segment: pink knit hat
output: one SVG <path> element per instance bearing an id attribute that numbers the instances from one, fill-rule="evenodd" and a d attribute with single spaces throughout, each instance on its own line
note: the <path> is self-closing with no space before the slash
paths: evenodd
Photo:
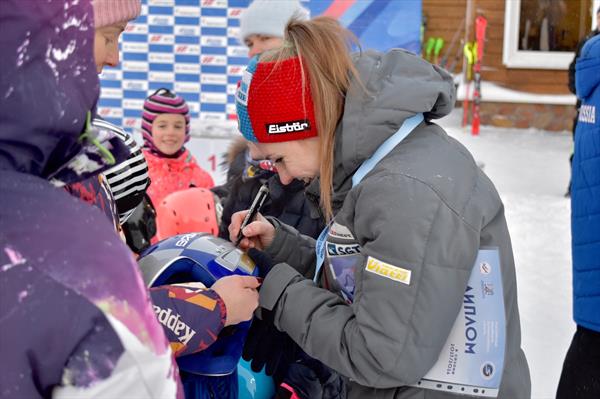
<path id="1" fill-rule="evenodd" d="M 94 24 L 95 28 L 98 28 L 120 22 L 126 22 L 136 18 L 141 14 L 141 0 L 93 0 L 92 2 L 94 14 Z"/>

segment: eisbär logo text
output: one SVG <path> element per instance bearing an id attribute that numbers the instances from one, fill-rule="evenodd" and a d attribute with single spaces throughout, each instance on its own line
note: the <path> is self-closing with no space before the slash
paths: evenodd
<path id="1" fill-rule="evenodd" d="M 298 121 L 280 122 L 282 123 L 265 124 L 268 134 L 280 134 L 296 132 L 301 132 L 305 131 L 310 130 L 310 122 L 307 120 L 296 120 Z"/>

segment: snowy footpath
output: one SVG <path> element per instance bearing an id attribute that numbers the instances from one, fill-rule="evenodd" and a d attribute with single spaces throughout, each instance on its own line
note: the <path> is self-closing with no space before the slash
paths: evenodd
<path id="1" fill-rule="evenodd" d="M 461 128 L 462 109 L 456 109 L 450 116 L 436 122 L 446 129 L 449 134 L 468 148 L 478 163 L 483 163 L 485 172 L 495 184 L 504 202 L 514 253 L 517 274 L 518 292 L 522 331 L 522 344 L 528 360 L 532 379 L 532 398 L 554 398 L 564 358 L 576 326 L 572 320 L 572 292 L 570 236 L 570 200 L 564 196 L 569 179 L 569 169 L 568 158 L 572 150 L 571 135 L 533 130 L 507 129 L 483 126 L 478 137 L 470 136 L 470 129 Z"/>

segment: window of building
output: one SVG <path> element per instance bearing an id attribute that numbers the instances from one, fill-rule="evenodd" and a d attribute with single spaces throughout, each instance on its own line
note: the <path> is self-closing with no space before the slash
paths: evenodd
<path id="1" fill-rule="evenodd" d="M 572 60 L 579 41 L 588 34 L 595 25 L 596 9 L 600 4 L 600 0 L 505 0 L 505 17 L 503 59 L 504 64 L 511 68 L 567 69 L 569 64 Z"/>

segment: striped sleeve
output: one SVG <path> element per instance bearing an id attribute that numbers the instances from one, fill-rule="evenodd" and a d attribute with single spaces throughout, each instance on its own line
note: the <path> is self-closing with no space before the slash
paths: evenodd
<path id="1" fill-rule="evenodd" d="M 126 160 L 105 172 L 105 176 L 110 187 L 117 206 L 121 225 L 129 218 L 139 203 L 142 201 L 144 194 L 150 183 L 147 164 L 140 147 L 133 137 L 120 128 L 106 121 L 96 118 L 93 123 L 97 127 L 110 130 L 112 132 L 124 141 L 130 149 L 130 155 Z"/>

